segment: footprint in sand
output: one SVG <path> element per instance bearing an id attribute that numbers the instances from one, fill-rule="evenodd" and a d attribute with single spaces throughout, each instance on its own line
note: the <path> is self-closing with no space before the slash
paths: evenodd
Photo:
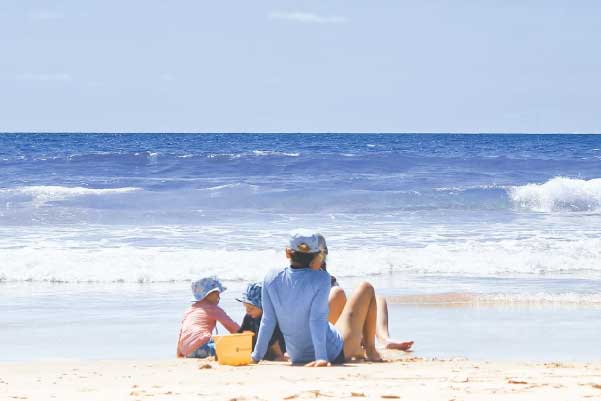
<path id="1" fill-rule="evenodd" d="M 516 380 L 510 379 L 508 381 L 509 384 L 523 384 L 521 385 L 529 384 L 527 383 L 529 382 Z"/>

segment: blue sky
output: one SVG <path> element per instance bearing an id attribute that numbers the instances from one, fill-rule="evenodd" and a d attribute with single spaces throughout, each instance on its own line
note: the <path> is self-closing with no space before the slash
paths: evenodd
<path id="1" fill-rule="evenodd" d="M 601 2 L 597 1 L 457 0 L 341 1 L 201 1 L 155 0 L 51 1 L 3 0 L 0 4 L 0 131 L 183 132 L 601 132 Z"/>

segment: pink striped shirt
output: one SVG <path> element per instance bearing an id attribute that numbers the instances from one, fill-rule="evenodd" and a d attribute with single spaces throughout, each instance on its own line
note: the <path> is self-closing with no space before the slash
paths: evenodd
<path id="1" fill-rule="evenodd" d="M 234 333 L 238 331 L 240 326 L 229 317 L 221 307 L 210 303 L 205 300 L 195 302 L 184 314 L 178 342 L 177 353 L 178 356 L 187 356 L 201 346 L 207 343 L 211 339 L 212 332 L 215 328 L 217 321 L 221 323 L 230 333 Z"/>

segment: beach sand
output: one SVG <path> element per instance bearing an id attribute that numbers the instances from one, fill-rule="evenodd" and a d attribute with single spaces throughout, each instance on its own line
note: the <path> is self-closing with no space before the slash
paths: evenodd
<path id="1" fill-rule="evenodd" d="M 424 359 L 407 354 L 388 353 L 386 363 L 351 363 L 344 366 L 324 368 L 305 368 L 270 362 L 242 367 L 223 366 L 213 361 L 186 359 L 119 361 L 53 361 L 0 363 L 0 400 L 254 400 L 349 399 L 454 400 L 558 400 L 601 399 L 601 361 L 586 363 L 473 361 L 465 359 Z"/>

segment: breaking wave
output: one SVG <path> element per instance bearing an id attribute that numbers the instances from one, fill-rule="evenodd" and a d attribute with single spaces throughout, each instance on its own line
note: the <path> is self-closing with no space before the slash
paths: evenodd
<path id="1" fill-rule="evenodd" d="M 206 249 L 163 247 L 140 247 L 132 245 L 116 246 L 100 240 L 97 245 L 70 243 L 71 247 L 57 247 L 53 244 L 4 248 L 0 254 L 0 281 L 99 282 L 159 282 L 184 281 L 207 275 L 216 275 L 225 280 L 241 281 L 261 279 L 268 270 L 285 266 L 286 262 L 282 249 L 207 249 L 208 243 L 198 243 Z M 337 277 L 360 277 L 402 274 L 486 277 L 520 276 L 553 277 L 598 277 L 601 272 L 601 237 L 567 241 L 559 239 L 533 237 L 529 239 L 519 239 L 486 242 L 474 241 L 451 243 L 433 243 L 427 246 L 406 248 L 383 247 L 368 249 L 338 249 L 328 257 L 328 270 Z"/>
<path id="2" fill-rule="evenodd" d="M 22 187 L 5 189 L 0 189 L 0 199 L 8 202 L 12 201 L 25 202 L 30 202 L 37 207 L 44 205 L 48 202 L 65 200 L 79 197 L 90 196 L 101 196 L 130 193 L 143 190 L 140 188 L 133 187 L 113 188 L 106 188 L 102 189 L 79 187 L 49 186 L 26 186 Z"/>
<path id="3" fill-rule="evenodd" d="M 545 212 L 570 211 L 599 211 L 601 208 L 601 178 L 597 178 L 589 180 L 576 179 L 563 177 L 556 177 L 542 184 L 530 184 L 512 187 L 508 191 L 509 195 L 516 206 L 534 211 Z"/>

